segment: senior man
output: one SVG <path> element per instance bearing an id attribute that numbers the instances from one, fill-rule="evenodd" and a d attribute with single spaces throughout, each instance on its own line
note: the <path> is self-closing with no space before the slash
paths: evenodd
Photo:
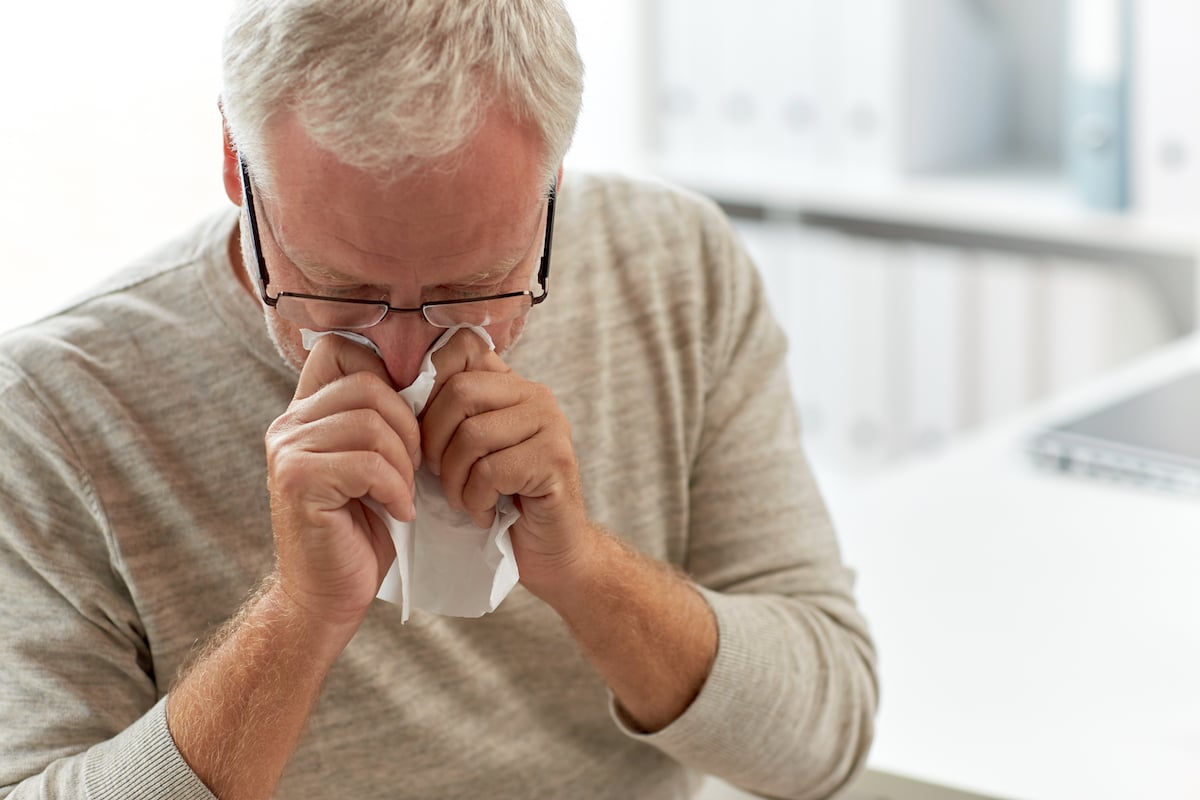
<path id="1" fill-rule="evenodd" d="M 224 46 L 225 189 L 235 205 L 56 315 L 7 335 L 0 344 L 0 598 L 5 676 L 0 698 L 0 795 L 12 797 L 175 798 L 690 797 L 705 772 L 770 796 L 819 798 L 842 788 L 866 757 L 876 698 L 872 648 L 824 509 L 804 462 L 783 364 L 785 341 L 769 314 L 755 271 L 712 205 L 658 184 L 561 172 L 580 104 L 582 73 L 570 20 L 557 0 L 238 0 Z M 415 480 L 433 474 L 447 505 L 486 529 L 506 496 L 520 514 L 508 532 L 521 583 L 491 613 L 472 619 L 403 609 L 375 598 L 397 553 L 383 516 L 413 520 Z M 436 383 L 419 415 L 396 392 L 416 379 L 435 342 Z M 359 336 L 301 340 L 304 329 L 353 331 Z"/>

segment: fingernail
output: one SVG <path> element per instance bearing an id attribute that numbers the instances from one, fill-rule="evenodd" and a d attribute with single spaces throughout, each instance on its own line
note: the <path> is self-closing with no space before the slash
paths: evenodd
<path id="1" fill-rule="evenodd" d="M 440 477 L 440 463 L 434 460 L 430 459 L 427 463 L 427 467 L 432 474 Z"/>

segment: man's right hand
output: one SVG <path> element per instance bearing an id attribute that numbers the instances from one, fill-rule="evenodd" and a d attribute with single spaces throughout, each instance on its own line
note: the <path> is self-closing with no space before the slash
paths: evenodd
<path id="1" fill-rule="evenodd" d="M 396 554 L 385 524 L 361 502 L 369 496 L 400 520 L 413 520 L 413 480 L 420 458 L 419 426 L 409 407 L 397 393 L 381 360 L 366 348 L 339 336 L 324 336 L 316 343 L 303 368 L 292 403 L 266 432 L 268 478 L 279 587 L 308 614 L 327 622 L 342 623 L 362 619 Z"/>

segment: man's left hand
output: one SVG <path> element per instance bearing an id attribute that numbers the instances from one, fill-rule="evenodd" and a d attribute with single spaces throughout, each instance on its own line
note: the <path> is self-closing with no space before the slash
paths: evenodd
<path id="1" fill-rule="evenodd" d="M 520 377 L 478 335 L 462 330 L 432 357 L 438 374 L 421 422 L 423 456 L 429 468 L 440 477 L 449 505 L 467 512 L 482 528 L 492 525 L 495 507 L 501 495 L 511 495 L 522 514 L 510 532 L 523 584 L 537 595 L 539 585 L 547 588 L 586 555 L 592 530 L 588 520 L 569 424 L 550 389 Z"/>

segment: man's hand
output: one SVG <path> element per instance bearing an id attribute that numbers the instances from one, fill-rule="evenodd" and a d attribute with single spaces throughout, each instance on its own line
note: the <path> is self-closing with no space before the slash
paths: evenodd
<path id="1" fill-rule="evenodd" d="M 362 498 L 372 498 L 399 520 L 413 519 L 413 475 L 421 457 L 417 420 L 391 383 L 383 363 L 367 349 L 336 335 L 319 339 L 304 365 L 293 401 L 267 431 L 266 446 L 279 587 L 307 613 L 330 623 L 361 619 L 396 554 L 384 523 L 363 505 Z"/>
<path id="2" fill-rule="evenodd" d="M 535 593 L 549 587 L 588 551 L 592 529 L 589 525 L 569 426 L 550 389 L 516 375 L 477 335 L 463 330 L 432 357 L 438 374 L 421 422 L 421 443 L 427 466 L 440 477 L 449 505 L 468 512 L 481 527 L 490 526 L 500 495 L 512 495 L 522 514 L 510 532 L 523 583 Z"/>
<path id="3" fill-rule="evenodd" d="M 614 693 L 628 717 L 645 731 L 658 730 L 679 716 L 700 690 L 716 654 L 716 622 L 705 600 L 686 579 L 667 565 L 641 555 L 588 519 L 568 423 L 549 389 L 518 376 L 478 336 L 462 331 L 434 355 L 437 380 L 421 422 L 423 453 L 428 467 L 440 474 L 447 499 L 453 506 L 467 510 L 480 526 L 490 525 L 499 495 L 513 495 L 522 513 L 510 531 L 523 585 L 555 609 Z"/>

